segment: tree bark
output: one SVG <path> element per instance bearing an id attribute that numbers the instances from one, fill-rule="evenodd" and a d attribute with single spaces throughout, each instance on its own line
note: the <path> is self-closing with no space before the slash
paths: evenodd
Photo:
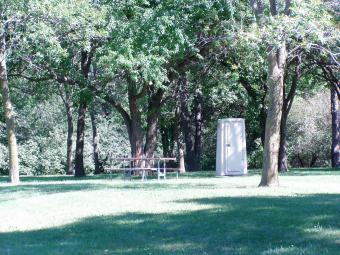
<path id="1" fill-rule="evenodd" d="M 291 4 L 291 0 L 285 0 L 285 8 L 284 12 L 287 16 L 291 15 L 291 8 L 290 10 Z"/>
<path id="2" fill-rule="evenodd" d="M 268 107 L 265 132 L 265 138 L 263 162 L 263 168 L 261 180 L 259 186 L 278 186 L 278 156 L 280 144 L 280 130 L 282 113 L 283 97 L 283 83 L 287 53 L 285 43 L 280 48 L 276 49 L 271 48 L 268 53 L 268 80 L 267 82 L 269 91 L 268 92 Z"/>
<path id="3" fill-rule="evenodd" d="M 67 122 L 67 155 L 66 170 L 66 174 L 69 175 L 73 175 L 73 153 L 72 149 L 73 145 L 73 129 L 74 131 L 73 122 L 73 103 L 71 97 L 70 92 L 65 89 L 65 95 L 63 91 L 60 91 L 61 95 L 60 95 L 63 101 L 66 110 Z"/>
<path id="4" fill-rule="evenodd" d="M 162 145 L 163 157 L 169 157 L 170 153 L 170 146 L 169 135 L 169 131 L 167 127 L 160 127 L 161 139 Z"/>
<path id="5" fill-rule="evenodd" d="M 76 150 L 75 161 L 75 177 L 81 177 L 86 176 L 84 165 L 84 150 L 85 128 L 85 121 L 87 106 L 86 98 L 81 98 L 81 100 L 78 111 L 77 132 Z M 95 49 L 91 47 L 90 51 L 83 50 L 81 53 L 81 72 L 85 80 L 87 80 L 90 72 L 90 68 L 92 63 L 92 59 L 94 55 Z M 78 84 L 82 87 L 86 84 Z"/>
<path id="6" fill-rule="evenodd" d="M 72 160 L 73 153 L 72 149 L 73 145 L 73 138 L 72 140 L 73 132 L 73 118 L 72 114 L 73 112 L 73 108 L 71 105 L 67 107 L 67 173 L 68 175 L 72 175 L 73 173 L 73 158 Z"/>
<path id="7" fill-rule="evenodd" d="M 90 112 L 91 123 L 92 127 L 92 139 L 93 153 L 93 157 L 95 169 L 94 174 L 99 174 L 102 172 L 101 169 L 102 168 L 101 165 L 99 157 L 99 137 L 97 129 L 95 113 L 94 109 L 93 108 Z"/>
<path id="8" fill-rule="evenodd" d="M 331 105 L 332 125 L 332 142 L 331 151 L 332 167 L 335 168 L 340 168 L 340 124 L 339 103 L 339 99 L 338 99 L 336 91 L 334 87 L 332 87 L 331 90 Z"/>
<path id="9" fill-rule="evenodd" d="M 152 95 L 151 96 L 148 107 L 147 114 L 147 124 L 146 139 L 145 143 L 144 152 L 145 157 L 150 158 L 154 156 L 154 152 L 156 148 L 157 138 L 157 129 L 158 123 L 161 107 L 161 102 L 164 94 L 164 90 L 162 89 L 158 89 L 156 93 Z"/>
<path id="10" fill-rule="evenodd" d="M 197 170 L 196 167 L 196 160 L 194 147 L 194 143 L 193 139 L 194 135 L 191 125 L 190 121 L 191 117 L 188 108 L 188 97 L 189 97 L 187 85 L 187 79 L 185 74 L 182 74 L 179 79 L 178 83 L 179 89 L 179 98 L 180 102 L 179 104 L 180 110 L 180 114 L 179 114 L 181 130 L 182 130 L 185 144 L 185 148 L 186 154 L 185 153 L 186 163 L 186 168 L 188 171 L 192 171 Z"/>
<path id="11" fill-rule="evenodd" d="M 84 158 L 83 156 L 84 152 L 84 148 L 85 128 L 85 119 L 87 107 L 87 103 L 85 102 L 81 102 L 79 106 L 78 112 L 77 131 L 76 151 L 75 154 L 75 176 L 78 177 L 82 177 L 86 175 L 85 173 L 84 164 Z"/>
<path id="12" fill-rule="evenodd" d="M 265 128 L 267 116 L 267 112 L 265 106 L 265 98 L 267 97 L 267 93 L 266 93 L 261 100 L 262 101 L 262 105 L 260 111 L 259 118 L 260 129 L 261 127 L 260 135 L 261 143 L 264 148 L 265 140 Z"/>
<path id="13" fill-rule="evenodd" d="M 16 185 L 20 182 L 19 175 L 19 168 L 18 151 L 16 138 L 15 127 L 14 111 L 10 97 L 10 94 L 7 77 L 6 56 L 6 44 L 5 39 L 3 34 L 0 39 L 0 83 L 2 95 L 4 114 L 6 125 L 9 155 L 9 179 L 11 183 Z"/>
<path id="14" fill-rule="evenodd" d="M 196 90 L 195 95 L 195 102 L 194 100 L 195 106 L 195 131 L 194 146 L 195 164 L 194 169 L 198 171 L 202 169 L 201 161 L 202 149 L 202 139 L 203 119 L 203 95 L 201 90 L 200 88 Z"/>
<path id="15" fill-rule="evenodd" d="M 143 157 L 143 140 L 141 122 L 141 114 L 138 107 L 138 98 L 134 95 L 130 89 L 129 90 L 128 95 L 129 105 L 131 124 L 129 132 L 129 136 L 131 148 L 131 153 L 132 157 L 139 158 Z"/>
<path id="16" fill-rule="evenodd" d="M 276 0 L 271 0 L 269 1 L 270 3 L 270 10 L 272 15 L 274 16 L 278 14 L 277 9 L 277 4 Z"/>
<path id="17" fill-rule="evenodd" d="M 180 173 L 185 173 L 186 171 L 185 164 L 185 160 L 184 153 L 185 145 L 183 141 L 183 133 L 181 132 L 180 115 L 180 105 L 179 107 L 180 102 L 177 102 L 177 104 L 175 112 L 175 121 L 176 119 L 175 128 L 175 138 L 177 146 L 177 154 L 179 161 L 179 169 Z"/>
<path id="18" fill-rule="evenodd" d="M 279 172 L 287 172 L 288 170 L 288 164 L 287 145 L 287 119 L 288 115 L 286 107 L 284 106 L 283 108 L 281 121 L 280 134 L 280 144 L 279 151 L 278 164 L 278 168 Z"/>
<path id="19" fill-rule="evenodd" d="M 318 155 L 313 153 L 311 159 L 310 164 L 309 162 L 309 167 L 314 167 L 316 162 L 318 159 Z"/>
<path id="20" fill-rule="evenodd" d="M 178 153 L 179 165 L 179 172 L 181 173 L 185 173 L 186 171 L 185 165 L 184 152 L 184 143 L 179 139 L 177 142 Z"/>
<path id="21" fill-rule="evenodd" d="M 264 5 L 262 0 L 250 0 L 250 4 L 254 12 L 256 19 L 257 22 L 261 27 L 264 22 Z"/>
<path id="22" fill-rule="evenodd" d="M 129 112 L 124 109 L 119 103 L 114 100 L 110 98 L 105 98 L 122 116 L 127 127 L 131 151 L 131 156 L 137 158 L 141 158 L 144 156 L 149 157 L 153 157 L 154 152 L 156 147 L 157 137 L 157 131 L 158 121 L 160 113 L 161 103 L 164 94 L 164 90 L 158 89 L 156 93 L 150 95 L 149 105 L 147 111 L 147 124 L 145 141 L 145 145 L 143 147 L 143 139 L 142 116 L 139 107 L 138 102 L 141 97 L 145 95 L 147 88 L 151 88 L 146 84 L 138 94 L 137 94 L 134 82 L 128 77 L 127 79 L 128 85 L 128 98 Z M 134 163 L 138 164 L 142 161 L 137 161 Z"/>

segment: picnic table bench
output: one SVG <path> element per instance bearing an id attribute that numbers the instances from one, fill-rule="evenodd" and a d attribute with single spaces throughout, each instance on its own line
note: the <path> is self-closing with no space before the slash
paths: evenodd
<path id="1" fill-rule="evenodd" d="M 110 173 L 110 177 L 112 180 L 112 173 L 121 171 L 124 172 L 124 178 L 128 176 L 131 180 L 132 173 L 137 172 L 141 172 L 142 179 L 144 182 L 147 178 L 147 173 L 152 172 L 157 173 L 157 179 L 160 180 L 161 178 L 166 179 L 167 171 L 176 172 L 176 179 L 178 179 L 179 174 L 180 170 L 179 168 L 167 167 L 166 163 L 171 161 L 176 162 L 176 158 L 162 157 L 147 158 L 143 157 L 142 158 L 130 157 L 111 157 L 110 163 L 111 161 L 110 167 L 106 169 Z M 113 163 L 120 163 L 121 167 L 115 167 Z"/>

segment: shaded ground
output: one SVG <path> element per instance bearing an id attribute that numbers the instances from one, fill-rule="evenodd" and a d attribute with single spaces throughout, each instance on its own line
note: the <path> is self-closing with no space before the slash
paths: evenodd
<path id="1" fill-rule="evenodd" d="M 14 218 L 23 208 L 29 210 L 29 205 L 41 205 L 41 211 L 55 209 L 57 218 L 61 210 L 70 209 L 70 213 L 91 210 L 68 223 L 59 222 L 51 224 L 46 220 L 47 227 L 30 229 L 23 231 L 24 225 L 16 224 L 13 218 L 12 229 L 8 222 L 0 224 L 0 254 L 165 254 L 339 254 L 340 240 L 340 193 L 335 189 L 330 189 L 328 194 L 326 184 L 324 190 L 319 187 L 314 191 L 319 193 L 304 192 L 295 193 L 288 187 L 276 190 L 262 189 L 247 184 L 258 181 L 259 176 L 220 178 L 201 177 L 197 180 L 197 173 L 192 180 L 189 175 L 186 180 L 177 182 L 174 180 L 162 183 L 152 182 L 148 183 L 98 180 L 71 181 L 74 179 L 45 179 L 42 184 L 35 179 L 29 179 L 19 187 L 0 186 L 0 210 L 3 215 L 13 213 Z M 297 182 L 304 186 L 305 176 L 288 176 L 287 185 Z M 323 175 L 332 185 L 335 177 L 340 186 L 340 177 Z M 90 215 L 95 211 L 105 210 L 97 205 L 110 208 L 101 215 Z M 309 179 L 318 183 L 319 174 Z M 72 208 L 70 202 L 79 204 L 76 209 Z M 82 203 L 89 203 L 88 207 L 80 207 Z M 1 226 L 7 227 L 7 231 L 2 231 Z M 282 194 L 272 196 L 275 191 Z M 63 183 L 48 184 L 54 181 Z M 129 203 L 136 203 L 136 208 Z M 10 196 L 10 201 L 4 198 Z M 129 206 L 134 209 L 128 211 Z"/>

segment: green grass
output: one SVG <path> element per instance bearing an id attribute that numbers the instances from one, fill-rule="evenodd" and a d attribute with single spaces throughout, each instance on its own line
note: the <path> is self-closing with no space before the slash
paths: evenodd
<path id="1" fill-rule="evenodd" d="M 295 169 L 280 177 L 280 188 L 257 188 L 260 178 L 258 170 L 250 171 L 249 176 L 215 178 L 213 172 L 202 172 L 185 174 L 178 180 L 173 178 L 159 182 L 153 179 L 143 182 L 137 179 L 123 181 L 117 174 L 111 181 L 107 176 L 91 176 L 84 179 L 77 179 L 67 176 L 23 177 L 20 186 L 12 186 L 6 183 L 6 177 L 0 177 L 0 254 L 8 255 L 73 254 L 247 254 L 339 254 L 340 240 L 340 172 L 329 169 Z"/>

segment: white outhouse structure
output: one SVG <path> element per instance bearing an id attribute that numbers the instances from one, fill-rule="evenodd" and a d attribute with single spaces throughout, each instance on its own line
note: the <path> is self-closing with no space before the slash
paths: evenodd
<path id="1" fill-rule="evenodd" d="M 222 119 L 218 121 L 217 136 L 216 166 L 216 176 L 239 175 L 243 175 L 247 174 L 247 163 L 246 142 L 245 127 L 245 123 L 244 119 L 238 118 L 230 118 L 226 119 Z"/>

